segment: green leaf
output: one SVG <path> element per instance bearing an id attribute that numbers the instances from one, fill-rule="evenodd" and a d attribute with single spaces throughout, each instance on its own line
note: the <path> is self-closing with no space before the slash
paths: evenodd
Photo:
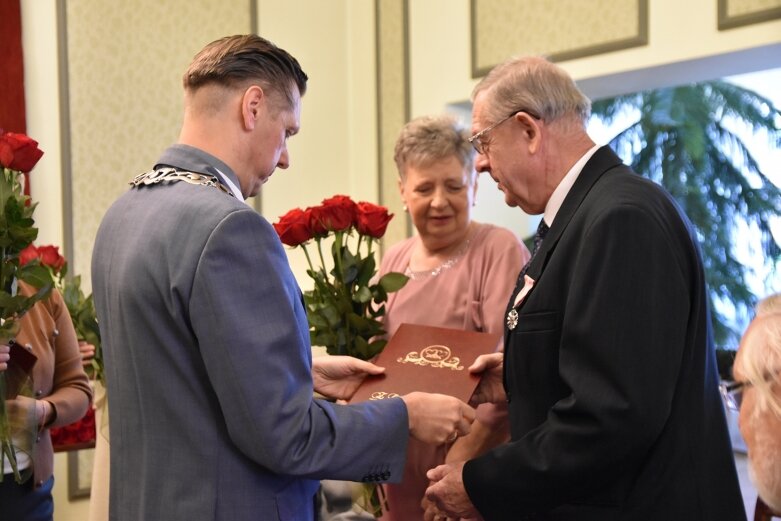
<path id="1" fill-rule="evenodd" d="M 52 272 L 47 268 L 36 263 L 30 263 L 18 269 L 18 277 L 25 282 L 36 288 L 40 288 L 48 286 L 50 290 L 53 286 L 54 281 L 52 276 Z"/>
<path id="2" fill-rule="evenodd" d="M 752 129 L 774 149 L 781 143 L 781 111 L 768 99 L 746 88 L 724 81 L 708 81 L 596 101 L 592 106 L 592 114 L 609 122 L 627 114 L 632 122 L 611 140 L 610 145 L 638 173 L 663 186 L 676 200 L 693 224 L 702 255 L 717 345 L 736 347 L 742 333 L 733 316 L 751 315 L 758 296 L 753 294 L 749 282 L 753 268 L 743 265 L 734 245 L 734 239 L 742 230 L 755 228 L 760 237 L 749 245 L 750 250 L 764 254 L 767 279 L 764 291 L 771 294 L 774 290 L 770 281 L 778 272 L 781 247 L 777 234 L 773 234 L 770 226 L 781 205 L 781 190 L 760 167 L 755 157 L 739 136 L 724 126 L 724 120 L 734 120 L 729 127 L 742 126 Z"/>
<path id="3" fill-rule="evenodd" d="M 370 343 L 367 351 L 368 355 L 367 359 L 371 359 L 380 353 L 384 348 L 387 343 L 387 340 L 381 339 L 380 340 L 376 340 Z"/>
<path id="4" fill-rule="evenodd" d="M 359 270 L 356 282 L 357 286 L 368 286 L 371 279 L 376 273 L 376 262 L 373 256 L 368 256 L 359 263 Z"/>
<path id="5" fill-rule="evenodd" d="M 357 260 L 347 247 L 342 247 L 338 252 L 336 249 L 336 241 L 332 246 L 332 253 L 334 257 L 334 266 L 330 273 L 334 278 L 336 287 L 348 287 L 352 285 L 356 278 L 358 273 Z"/>
<path id="6" fill-rule="evenodd" d="M 332 306 L 324 306 L 321 311 L 322 315 L 326 320 L 329 326 L 333 328 L 337 327 L 341 322 L 341 316 L 337 310 Z"/>
<path id="7" fill-rule="evenodd" d="M 329 324 L 328 320 L 323 316 L 317 313 L 309 313 L 308 316 L 308 320 L 311 327 L 318 328 L 328 328 Z"/>
<path id="8" fill-rule="evenodd" d="M 372 298 L 372 294 L 368 287 L 362 286 L 357 290 L 353 296 L 353 301 L 363 303 L 369 302 Z"/>
<path id="9" fill-rule="evenodd" d="M 388 296 L 386 291 L 381 285 L 377 284 L 378 285 L 371 286 L 370 288 L 372 292 L 374 302 L 378 304 L 382 303 L 387 301 Z"/>
<path id="10" fill-rule="evenodd" d="M 380 278 L 379 283 L 385 291 L 389 293 L 397 291 L 403 287 L 409 279 L 406 275 L 396 272 L 388 272 Z"/>

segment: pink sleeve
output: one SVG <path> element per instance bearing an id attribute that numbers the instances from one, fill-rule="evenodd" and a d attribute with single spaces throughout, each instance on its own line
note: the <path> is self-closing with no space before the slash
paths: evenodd
<path id="1" fill-rule="evenodd" d="M 485 250 L 483 285 L 481 289 L 483 297 L 482 306 L 482 314 L 486 332 L 503 332 L 504 326 L 504 312 L 522 266 L 529 260 L 530 253 L 523 243 L 510 231 L 502 228 L 494 228 L 486 239 Z M 498 404 L 482 404 L 476 408 L 476 420 L 488 426 L 496 427 L 504 423 L 507 417 L 507 407 L 505 403 Z M 502 342 L 498 348 L 503 349 Z"/>
<path id="2" fill-rule="evenodd" d="M 493 228 L 487 238 L 483 249 L 485 256 L 484 260 L 481 292 L 482 298 L 482 314 L 485 330 L 489 332 L 503 332 L 504 322 L 504 313 L 510 296 L 514 288 L 520 270 L 530 257 L 528 250 L 518 238 L 510 231 L 503 228 Z"/>

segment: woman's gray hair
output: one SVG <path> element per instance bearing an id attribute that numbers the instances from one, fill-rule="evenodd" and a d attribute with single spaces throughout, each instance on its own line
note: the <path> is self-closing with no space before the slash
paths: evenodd
<path id="1" fill-rule="evenodd" d="M 394 160 L 401 178 L 405 178 L 405 169 L 410 165 L 414 166 L 425 167 L 442 160 L 452 157 L 456 157 L 465 169 L 473 170 L 473 149 L 468 140 L 470 133 L 451 116 L 423 116 L 412 120 L 403 126 L 395 145 Z"/>
<path id="2" fill-rule="evenodd" d="M 472 92 L 472 101 L 480 92 L 491 91 L 486 107 L 486 115 L 496 122 L 518 111 L 525 110 L 547 122 L 552 122 L 564 116 L 577 116 L 585 127 L 591 112 L 591 101 L 582 93 L 568 73 L 543 57 L 535 56 L 526 56 L 513 58 L 493 68 L 478 84 Z"/>

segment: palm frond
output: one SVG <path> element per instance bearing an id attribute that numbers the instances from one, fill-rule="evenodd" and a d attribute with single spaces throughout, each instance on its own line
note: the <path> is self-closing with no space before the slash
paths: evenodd
<path id="1" fill-rule="evenodd" d="M 747 226 L 757 232 L 759 247 L 771 269 L 781 265 L 781 246 L 771 230 L 771 220 L 778 218 L 781 205 L 781 191 L 763 171 L 744 141 L 729 127 L 739 124 L 766 138 L 771 146 L 781 145 L 781 111 L 766 98 L 752 91 L 725 81 L 713 81 L 649 91 L 598 101 L 593 104 L 592 113 L 608 124 L 616 120 L 619 115 L 636 112 L 639 118 L 616 134 L 609 144 L 638 173 L 664 186 L 674 197 L 692 222 L 702 253 L 711 302 L 716 340 L 719 344 L 736 346 L 741 333 L 729 319 L 718 312 L 714 302 L 729 303 L 740 311 L 750 310 L 757 299 L 748 288 L 747 276 L 750 269 L 739 261 L 734 246 L 739 228 Z"/>

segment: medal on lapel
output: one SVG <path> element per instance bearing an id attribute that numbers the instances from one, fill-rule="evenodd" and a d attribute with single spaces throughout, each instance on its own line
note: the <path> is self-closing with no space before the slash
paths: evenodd
<path id="1" fill-rule="evenodd" d="M 512 309 L 507 313 L 506 322 L 507 327 L 510 331 L 514 330 L 517 325 L 519 316 L 517 309 L 534 286 L 535 280 L 527 275 L 524 275 L 524 285 L 515 298 Z"/>
<path id="2" fill-rule="evenodd" d="M 516 309 L 512 308 L 507 314 L 506 321 L 506 325 L 509 330 L 514 330 L 517 325 L 518 321 L 518 313 Z"/>

